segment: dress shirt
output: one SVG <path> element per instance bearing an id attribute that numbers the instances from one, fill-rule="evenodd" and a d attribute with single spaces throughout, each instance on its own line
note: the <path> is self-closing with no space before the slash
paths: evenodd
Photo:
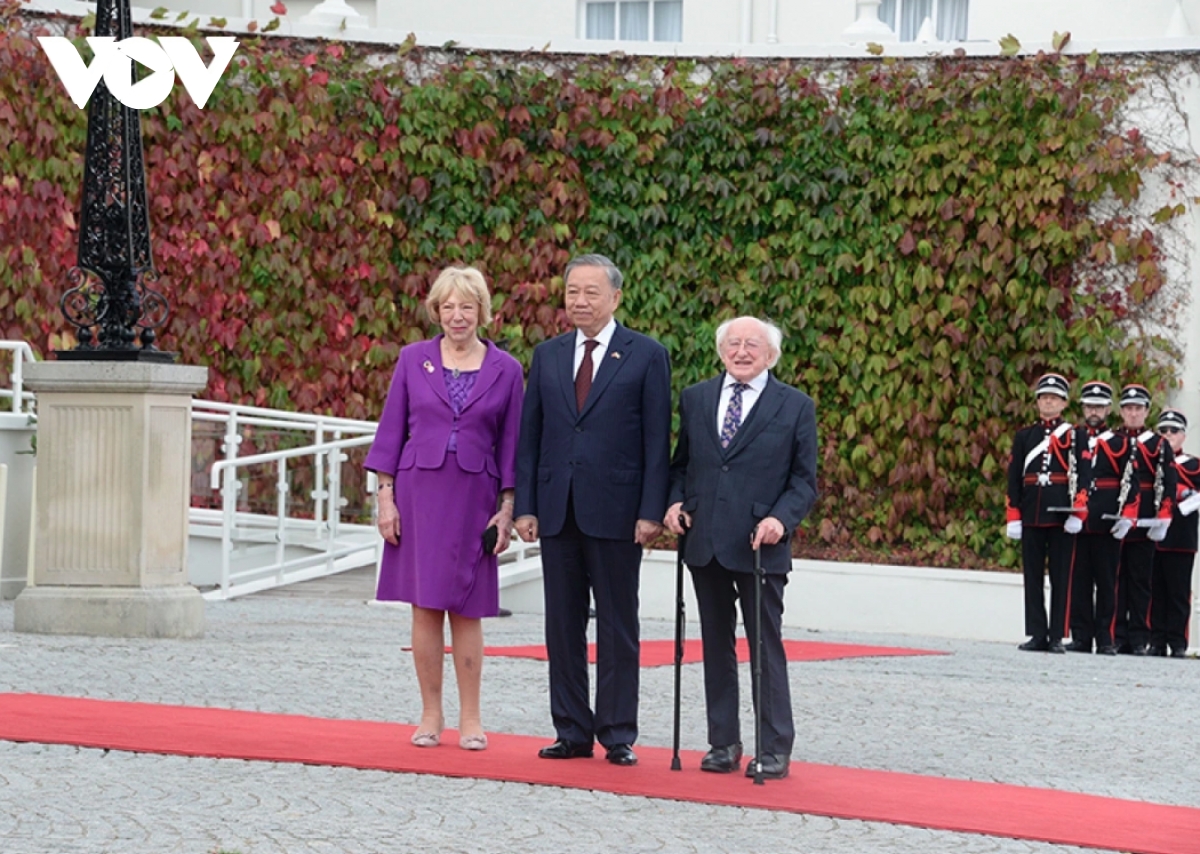
<path id="1" fill-rule="evenodd" d="M 593 380 L 594 380 L 615 331 L 616 324 L 614 319 L 610 319 L 607 325 L 593 339 L 598 343 L 592 352 L 593 366 Z M 581 330 L 577 330 L 575 349 L 574 354 L 573 377 L 577 374 L 585 352 L 584 342 L 589 339 Z"/>
<path id="2" fill-rule="evenodd" d="M 742 392 L 742 414 L 740 423 L 744 424 L 766 385 L 769 371 L 765 370 L 745 384 L 748 386 Z M 719 397 L 716 426 L 719 436 L 723 428 L 725 416 L 732 394 L 732 386 L 739 381 L 726 373 Z"/>

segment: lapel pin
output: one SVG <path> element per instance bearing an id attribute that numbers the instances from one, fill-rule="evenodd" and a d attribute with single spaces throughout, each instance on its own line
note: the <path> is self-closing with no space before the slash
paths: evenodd
<path id="1" fill-rule="evenodd" d="M 426 360 L 423 364 L 423 368 L 427 371 L 425 372 L 432 374 L 434 371 L 434 367 L 430 361 Z"/>
<path id="2" fill-rule="evenodd" d="M 611 354 L 611 358 L 616 359 L 620 359 L 621 357 L 621 353 L 615 351 Z"/>

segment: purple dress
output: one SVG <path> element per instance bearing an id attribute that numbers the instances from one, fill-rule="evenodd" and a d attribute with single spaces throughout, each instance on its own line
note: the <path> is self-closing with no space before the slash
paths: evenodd
<path id="1" fill-rule="evenodd" d="M 400 545 L 385 544 L 376 596 L 380 600 L 405 601 L 424 608 L 447 611 L 471 618 L 494 616 L 499 610 L 497 559 L 483 551 L 482 534 L 496 509 L 499 490 L 514 487 L 516 446 L 523 392 L 521 365 L 490 343 L 480 369 L 455 376 L 440 363 L 440 337 L 403 348 L 376 436 L 365 464 L 368 469 L 395 475 L 394 495 L 401 522 Z"/>

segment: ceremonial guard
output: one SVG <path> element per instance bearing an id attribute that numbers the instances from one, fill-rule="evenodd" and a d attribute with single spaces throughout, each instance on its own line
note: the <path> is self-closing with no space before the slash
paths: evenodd
<path id="1" fill-rule="evenodd" d="M 1073 541 L 1071 535 L 1081 529 L 1082 521 L 1074 509 L 1076 494 L 1087 485 L 1083 475 L 1082 452 L 1086 449 L 1073 425 L 1061 418 L 1069 397 L 1069 384 L 1062 375 L 1050 373 L 1038 379 L 1035 390 L 1039 421 L 1019 431 L 1014 440 L 1008 474 L 1007 536 L 1021 540 L 1024 576 L 1025 629 L 1031 638 L 1019 648 L 1028 651 L 1064 652 Z M 1049 618 L 1046 609 L 1044 589 L 1048 566 L 1051 588 Z"/>
<path id="2" fill-rule="evenodd" d="M 1152 576 L 1156 544 L 1165 539 L 1172 517 L 1177 479 L 1171 447 L 1163 437 L 1144 427 L 1151 402 L 1150 392 L 1143 385 L 1131 384 L 1123 387 L 1120 400 L 1123 430 L 1131 445 L 1131 459 L 1123 471 L 1119 499 L 1123 509 L 1112 535 L 1122 540 L 1117 589 L 1117 613 L 1115 639 L 1120 652 L 1138 655 L 1146 655 L 1150 644 Z"/>
<path id="3" fill-rule="evenodd" d="M 1200 497 L 1200 459 L 1182 452 L 1186 437 L 1187 419 L 1179 410 L 1167 409 L 1160 414 L 1157 425 L 1158 434 L 1164 437 L 1174 453 L 1174 465 L 1177 478 L 1176 501 L 1171 522 L 1165 539 L 1158 543 L 1154 559 L 1152 590 L 1151 655 L 1184 657 L 1188 646 L 1188 631 L 1193 564 L 1197 550 Z"/>
<path id="4" fill-rule="evenodd" d="M 1128 455 L 1128 441 L 1106 428 L 1114 396 L 1111 385 L 1094 380 L 1083 385 L 1080 397 L 1085 423 L 1076 428 L 1079 441 L 1087 447 L 1082 453 L 1081 470 L 1087 473 L 1087 485 L 1081 487 L 1075 499 L 1085 510 L 1083 528 L 1076 536 L 1071 567 L 1070 627 L 1072 640 L 1066 647 L 1068 651 L 1091 653 L 1094 643 L 1101 654 L 1115 654 L 1111 626 L 1115 609 L 1116 574 L 1121 546 L 1111 536 L 1113 520 L 1104 520 L 1103 515 L 1116 515 L 1122 459 Z"/>

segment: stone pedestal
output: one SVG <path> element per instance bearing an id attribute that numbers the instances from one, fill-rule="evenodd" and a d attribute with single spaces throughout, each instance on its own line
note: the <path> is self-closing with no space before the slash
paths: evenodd
<path id="1" fill-rule="evenodd" d="M 32 439 L 35 434 L 34 420 L 27 414 L 5 412 L 0 414 L 0 466 L 4 466 L 3 494 L 0 498 L 0 536 L 0 600 L 13 600 L 26 585 L 28 574 L 29 538 L 31 517 L 30 499 L 32 495 L 35 464 Z"/>
<path id="2" fill-rule="evenodd" d="M 37 393 L 38 425 L 34 583 L 20 594 L 13 605 L 16 631 L 130 637 L 198 637 L 204 633 L 203 599 L 186 581 L 191 439 L 191 396 L 207 384 L 207 368 L 142 362 L 47 361 L 26 367 L 26 386 Z"/>

